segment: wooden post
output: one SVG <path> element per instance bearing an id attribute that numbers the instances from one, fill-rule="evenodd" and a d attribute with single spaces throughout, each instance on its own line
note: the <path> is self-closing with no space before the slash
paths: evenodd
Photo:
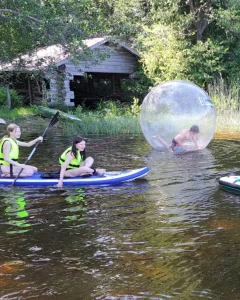
<path id="1" fill-rule="evenodd" d="M 31 85 L 31 81 L 29 77 L 28 78 L 28 88 L 29 100 L 29 104 L 33 104 L 32 93 Z"/>
<path id="2" fill-rule="evenodd" d="M 42 79 L 42 100 L 47 101 L 47 90 L 45 81 Z"/>
<path id="3" fill-rule="evenodd" d="M 116 91 L 115 88 L 115 77 L 113 72 L 112 74 L 112 91 L 114 95 Z"/>
<path id="4" fill-rule="evenodd" d="M 9 84 L 6 84 L 7 99 L 7 103 L 9 108 L 11 108 L 11 102 L 10 89 Z"/>

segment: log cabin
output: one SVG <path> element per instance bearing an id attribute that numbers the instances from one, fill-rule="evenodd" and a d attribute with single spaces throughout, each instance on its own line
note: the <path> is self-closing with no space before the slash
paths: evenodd
<path id="1" fill-rule="evenodd" d="M 75 63 L 75 58 L 70 56 L 64 47 L 60 45 L 53 45 L 36 50 L 33 54 L 22 56 L 20 65 L 19 60 L 14 61 L 10 64 L 0 65 L 0 72 L 11 72 L 11 86 L 24 96 L 25 103 L 41 105 L 43 98 L 51 105 L 56 101 L 62 100 L 68 106 L 73 106 L 84 105 L 87 107 L 92 107 L 101 100 L 105 101 L 117 99 L 119 100 L 124 99 L 124 95 L 121 84 L 123 80 L 130 79 L 137 79 L 136 72 L 138 68 L 139 54 L 125 43 L 121 42 L 115 41 L 108 37 L 102 37 L 83 40 L 84 48 L 79 50 L 79 57 L 77 63 Z M 42 74 L 37 77 L 36 74 Z"/>

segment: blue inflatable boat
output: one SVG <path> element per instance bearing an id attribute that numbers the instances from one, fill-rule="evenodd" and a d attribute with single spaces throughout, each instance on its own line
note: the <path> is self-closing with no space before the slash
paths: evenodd
<path id="1" fill-rule="evenodd" d="M 138 178 L 142 177 L 148 173 L 149 169 L 146 167 L 142 168 L 129 170 L 115 171 L 106 172 L 101 176 L 97 175 L 93 175 L 89 177 L 84 177 L 64 178 L 63 182 L 63 186 L 77 186 L 100 185 L 111 185 L 134 180 Z M 32 176 L 23 178 L 19 177 L 16 181 L 14 185 L 17 186 L 55 186 L 58 182 L 58 178 L 43 178 L 40 176 L 44 173 L 37 173 Z M 0 185 L 12 185 L 15 178 L 4 177 L 0 177 Z"/>

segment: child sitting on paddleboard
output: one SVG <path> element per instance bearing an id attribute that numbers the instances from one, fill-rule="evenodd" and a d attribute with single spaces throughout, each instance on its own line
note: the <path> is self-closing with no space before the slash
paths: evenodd
<path id="1" fill-rule="evenodd" d="M 107 170 L 103 169 L 95 169 L 92 167 L 94 160 L 91 156 L 86 158 L 85 151 L 86 143 L 85 141 L 82 137 L 78 136 L 74 138 L 72 145 L 63 152 L 59 159 L 60 165 L 61 163 L 60 177 L 57 186 L 62 188 L 63 184 L 63 178 L 66 177 L 73 177 L 87 175 L 92 175 L 96 174 L 101 175 Z"/>
<path id="2" fill-rule="evenodd" d="M 184 146 L 184 142 L 188 140 L 192 141 L 194 143 L 195 149 L 196 150 L 200 149 L 198 144 L 197 141 L 197 135 L 199 132 L 199 128 L 197 125 L 193 125 L 190 129 L 184 129 L 177 135 L 173 138 L 172 143 L 169 147 L 169 144 L 158 135 L 153 136 L 151 137 L 159 140 L 167 150 L 177 153 L 184 152 L 186 151 L 186 147 Z"/>
<path id="3" fill-rule="evenodd" d="M 0 141 L 0 165 L 2 173 L 1 176 L 4 177 L 13 176 L 17 176 L 19 172 L 23 169 L 20 176 L 23 177 L 31 176 L 37 172 L 37 168 L 33 166 L 18 163 L 19 150 L 19 146 L 28 147 L 32 146 L 38 142 L 38 141 L 43 142 L 43 137 L 39 137 L 29 142 L 23 142 L 18 140 L 21 135 L 21 131 L 19 126 L 15 124 L 11 124 L 7 127 L 8 135 L 3 137 Z"/>

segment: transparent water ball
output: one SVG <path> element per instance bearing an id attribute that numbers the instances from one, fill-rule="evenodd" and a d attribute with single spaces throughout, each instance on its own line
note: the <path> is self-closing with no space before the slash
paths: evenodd
<path id="1" fill-rule="evenodd" d="M 204 149 L 210 142 L 214 136 L 216 125 L 216 115 L 214 106 L 208 94 L 202 89 L 193 83 L 183 80 L 173 80 L 158 85 L 149 92 L 142 103 L 140 115 L 140 122 L 142 131 L 146 139 L 151 146 L 156 149 L 166 150 L 166 146 L 158 139 L 152 137 L 158 135 L 170 146 L 172 143 L 172 139 L 184 129 L 189 129 L 194 125 L 199 126 L 199 132 L 196 136 L 198 145 L 200 149 Z M 197 150 L 192 140 L 187 140 L 183 142 L 185 150 L 190 151 Z"/>

